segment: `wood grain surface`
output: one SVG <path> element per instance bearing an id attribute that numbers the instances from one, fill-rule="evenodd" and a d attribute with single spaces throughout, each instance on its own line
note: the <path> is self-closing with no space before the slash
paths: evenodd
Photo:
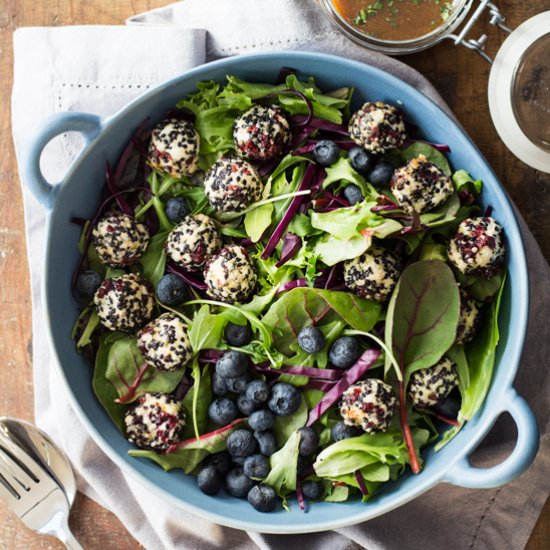
<path id="1" fill-rule="evenodd" d="M 167 0 L 0 0 L 0 297 L 0 378 L 2 382 L 0 413 L 33 420 L 33 390 L 32 380 L 31 333 L 31 305 L 23 223 L 22 203 L 19 188 L 17 167 L 11 138 L 10 115 L 10 98 L 12 82 L 12 32 L 20 26 L 55 26 L 81 24 L 122 24 L 128 16 L 167 4 Z M 487 158 L 531 227 L 547 259 L 550 255 L 550 177 L 527 167 L 510 153 L 499 139 L 489 117 L 486 96 L 489 65 L 473 52 L 453 46 L 449 41 L 423 53 L 408 56 L 403 60 L 423 73 L 436 87 L 455 112 L 459 120 Z M 79 495 L 72 511 L 71 522 L 75 534 L 85 548 L 106 550 L 139 548 L 138 544 L 114 516 L 84 496 Z M 63 548 L 55 539 L 37 536 L 29 531 L 0 502 L 0 549 L 16 549 Z M 511 27 L 550 7 L 549 0 L 535 0 L 526 3 L 513 0 L 502 0 L 498 3 Z M 528 544 L 528 550 L 547 550 L 550 538 L 550 506 L 548 502 Z M 489 37 L 488 54 L 494 54 L 505 35 L 489 26 L 486 19 L 476 25 L 476 33 L 488 32 Z"/>

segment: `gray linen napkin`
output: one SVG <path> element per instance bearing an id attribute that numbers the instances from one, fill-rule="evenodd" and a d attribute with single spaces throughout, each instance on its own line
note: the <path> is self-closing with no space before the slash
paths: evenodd
<path id="1" fill-rule="evenodd" d="M 141 544 L 150 549 L 263 548 L 394 549 L 523 549 L 550 490 L 550 387 L 546 359 L 550 351 L 550 330 L 545 318 L 550 304 L 550 270 L 529 230 L 521 220 L 529 261 L 532 290 L 531 316 L 524 356 L 515 385 L 533 408 L 542 432 L 541 450 L 534 464 L 524 475 L 504 488 L 493 490 L 470 490 L 441 484 L 413 502 L 383 516 L 357 526 L 317 534 L 286 536 L 246 533 L 216 525 L 168 505 L 122 473 L 93 442 L 70 409 L 50 361 L 42 323 L 41 285 L 45 213 L 31 195 L 23 188 L 27 241 L 33 300 L 33 343 L 36 422 L 65 447 L 78 473 L 79 489 L 113 511 Z M 14 139 L 18 154 L 25 139 L 27 129 L 55 111 L 82 110 L 107 116 L 146 89 L 205 61 L 246 52 L 280 49 L 324 51 L 353 58 L 381 68 L 409 82 L 448 111 L 440 96 L 420 74 L 396 60 L 366 51 L 345 39 L 329 25 L 314 0 L 208 0 L 188 0 L 129 19 L 130 27 L 81 27 L 20 29 L 14 36 L 15 63 L 12 111 Z M 69 133 L 50 143 L 41 160 L 45 172 L 53 181 L 60 179 L 79 151 L 80 141 Z M 475 465 L 491 465 L 504 458 L 516 439 L 512 423 L 500 420 L 474 458 Z"/>

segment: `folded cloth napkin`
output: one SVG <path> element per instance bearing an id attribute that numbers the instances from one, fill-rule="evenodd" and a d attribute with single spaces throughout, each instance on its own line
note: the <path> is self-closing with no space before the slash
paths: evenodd
<path id="1" fill-rule="evenodd" d="M 527 398 L 537 416 L 542 433 L 541 450 L 533 466 L 517 480 L 498 490 L 469 490 L 441 484 L 408 505 L 366 523 L 329 532 L 297 536 L 262 535 L 221 527 L 171 506 L 121 473 L 87 434 L 68 404 L 52 367 L 42 323 L 41 283 L 46 213 L 23 186 L 26 232 L 32 285 L 35 410 L 37 423 L 65 448 L 77 472 L 79 489 L 114 512 L 137 540 L 147 548 L 226 548 L 243 549 L 312 548 L 347 549 L 361 547 L 372 549 L 463 549 L 523 549 L 550 490 L 549 380 L 546 359 L 550 353 L 550 331 L 546 316 L 550 303 L 550 270 L 528 228 L 521 222 L 527 248 L 532 291 L 531 316 L 523 360 L 516 380 L 516 388 Z M 410 83 L 448 111 L 440 96 L 421 75 L 398 61 L 359 48 L 332 28 L 314 0 L 208 0 L 188 0 L 129 19 L 127 27 L 80 27 L 19 29 L 14 36 L 15 62 L 12 110 L 14 141 L 19 155 L 28 130 L 53 112 L 75 110 L 92 112 L 104 116 L 111 114 L 141 92 L 196 65 L 227 55 L 274 49 L 314 50 L 344 55 L 381 68 Z M 71 133 L 55 139 L 42 155 L 42 167 L 50 180 L 59 181 L 79 151 L 80 143 Z M 516 437 L 510 423 L 499 421 L 482 448 L 475 453 L 476 465 L 494 464 L 507 454 Z"/>

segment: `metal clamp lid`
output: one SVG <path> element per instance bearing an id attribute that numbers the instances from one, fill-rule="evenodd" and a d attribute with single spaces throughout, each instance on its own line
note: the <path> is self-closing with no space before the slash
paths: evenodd
<path id="1" fill-rule="evenodd" d="M 497 53 L 489 77 L 488 98 L 491 117 L 500 137 L 509 149 L 521 160 L 530 166 L 543 172 L 550 173 L 550 58 L 547 54 L 550 50 L 550 10 L 533 17 L 522 24 L 510 34 Z"/>

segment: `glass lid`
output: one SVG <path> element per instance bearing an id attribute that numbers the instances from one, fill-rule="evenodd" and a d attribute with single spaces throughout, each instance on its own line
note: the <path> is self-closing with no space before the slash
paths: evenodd
<path id="1" fill-rule="evenodd" d="M 525 22 L 512 32 L 503 44 L 497 54 L 490 74 L 488 96 L 492 119 L 501 138 L 510 150 L 523 162 L 543 172 L 550 173 L 550 11 L 538 15 Z"/>

